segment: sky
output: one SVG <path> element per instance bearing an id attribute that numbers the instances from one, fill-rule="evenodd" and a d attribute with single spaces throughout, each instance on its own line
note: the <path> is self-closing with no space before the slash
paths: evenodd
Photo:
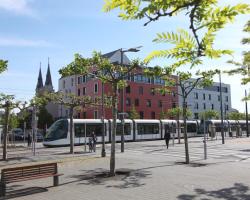
<path id="1" fill-rule="evenodd" d="M 1 28 L 0 37 L 0 58 L 9 61 L 9 65 L 8 70 L 0 75 L 0 91 L 9 94 L 14 94 L 18 100 L 30 100 L 34 95 L 36 86 L 40 63 L 41 62 L 43 78 L 45 80 L 49 56 L 50 62 L 53 85 L 55 90 L 58 90 L 59 69 L 65 66 L 72 61 L 75 53 L 79 53 L 86 57 L 90 57 L 94 50 L 106 53 L 113 51 L 120 48 L 127 48 L 143 46 L 140 52 L 126 54 L 130 59 L 137 58 L 144 59 L 151 51 L 159 49 L 166 49 L 170 46 L 155 44 L 152 41 L 158 32 L 174 31 L 179 28 L 188 28 L 188 20 L 183 16 L 172 18 L 163 18 L 144 27 L 145 20 L 135 21 L 123 21 L 117 17 L 117 11 L 106 13 L 102 12 L 103 0 L 88 1 L 78 0 L 71 1 L 67 0 L 0 0 L 0 24 Z M 223 30 L 218 33 L 215 46 L 222 49 L 230 49 L 234 51 L 233 57 L 226 56 L 217 60 L 205 60 L 203 65 L 198 68 L 203 69 L 219 68 L 225 70 L 233 67 L 225 62 L 231 58 L 239 62 L 242 58 L 242 51 L 249 50 L 250 46 L 240 44 L 241 39 L 247 36 L 242 30 L 247 21 L 250 20 L 250 15 L 242 15 L 237 17 L 234 23 L 226 26 Z M 250 92 L 249 87 L 240 85 L 240 76 L 232 76 L 222 75 L 222 82 L 231 84 L 231 89 L 232 107 L 244 112 L 244 103 L 240 100 L 243 98 L 245 89 Z M 160 59 L 151 61 L 150 65 L 156 65 L 165 66 L 172 62 L 166 59 Z M 249 4 L 249 0 L 228 0 L 225 2 L 233 5 L 240 2 Z M 218 77 L 214 77 L 214 81 L 218 81 Z"/>

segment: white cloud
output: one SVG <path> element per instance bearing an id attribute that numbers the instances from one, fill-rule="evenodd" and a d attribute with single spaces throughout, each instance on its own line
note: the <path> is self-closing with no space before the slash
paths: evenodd
<path id="1" fill-rule="evenodd" d="M 4 10 L 16 13 L 16 14 L 20 14 L 34 16 L 35 14 L 34 12 L 29 5 L 29 0 L 0 0 L 0 9 L 4 9 Z"/>
<path id="2" fill-rule="evenodd" d="M 30 40 L 15 38 L 1 38 L 0 36 L 0 46 L 7 46 L 24 47 L 49 47 L 53 46 L 52 44 L 44 40 Z"/>

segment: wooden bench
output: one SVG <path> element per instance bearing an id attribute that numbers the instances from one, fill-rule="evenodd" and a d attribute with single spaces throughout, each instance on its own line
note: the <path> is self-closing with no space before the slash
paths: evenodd
<path id="1" fill-rule="evenodd" d="M 0 196 L 5 196 L 6 192 L 6 184 L 17 182 L 26 181 L 36 179 L 51 177 L 53 177 L 53 180 L 54 186 L 58 186 L 59 182 L 59 176 L 64 175 L 62 174 L 58 174 L 58 172 L 57 163 L 46 163 L 48 164 L 44 164 L 25 166 L 21 167 L 11 168 L 2 169 L 1 173 L 0 192 Z"/>

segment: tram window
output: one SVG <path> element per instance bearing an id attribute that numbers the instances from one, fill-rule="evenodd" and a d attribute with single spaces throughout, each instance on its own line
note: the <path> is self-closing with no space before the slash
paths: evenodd
<path id="1" fill-rule="evenodd" d="M 197 129 L 196 124 L 192 123 L 191 124 L 187 124 L 187 132 L 196 132 L 196 127 Z"/>
<path id="2" fill-rule="evenodd" d="M 67 138 L 68 130 L 68 121 L 66 120 L 60 120 L 58 121 L 57 121 L 49 128 L 47 133 L 45 139 L 50 140 L 60 139 Z"/>
<path id="3" fill-rule="evenodd" d="M 86 128 L 87 137 L 90 137 L 92 132 L 94 131 L 95 135 L 98 136 L 102 136 L 102 124 L 88 124 L 87 123 Z M 107 131 L 106 130 L 106 125 L 105 128 L 105 136 Z"/>
<path id="4" fill-rule="evenodd" d="M 124 124 L 124 135 L 130 135 L 131 133 L 131 128 L 130 124 Z M 117 128 L 116 135 L 119 136 L 120 136 L 122 132 L 122 124 L 120 123 L 117 124 Z"/>
<path id="5" fill-rule="evenodd" d="M 84 137 L 85 135 L 85 124 L 74 124 L 75 130 L 75 137 Z"/>
<path id="6" fill-rule="evenodd" d="M 138 131 L 138 135 L 149 134 L 159 134 L 159 124 L 139 124 L 137 125 L 138 129 L 137 127 Z"/>

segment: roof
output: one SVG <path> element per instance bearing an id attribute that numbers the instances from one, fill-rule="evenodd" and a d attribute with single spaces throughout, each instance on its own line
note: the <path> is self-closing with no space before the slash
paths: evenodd
<path id="1" fill-rule="evenodd" d="M 117 51 L 121 51 L 119 49 L 102 55 L 104 57 L 110 59 Z"/>

